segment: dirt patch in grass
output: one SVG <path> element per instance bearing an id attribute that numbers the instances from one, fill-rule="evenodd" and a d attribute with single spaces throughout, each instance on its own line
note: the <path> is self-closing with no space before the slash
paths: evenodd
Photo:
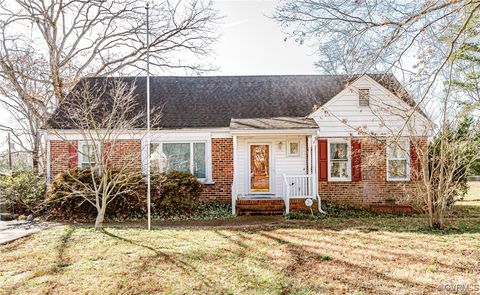
<path id="1" fill-rule="evenodd" d="M 479 285 L 480 243 L 480 218 L 461 218 L 448 220 L 449 230 L 442 232 L 427 230 L 424 219 L 417 217 L 372 217 L 368 218 L 328 218 L 316 221 L 283 221 L 265 226 L 252 225 L 225 227 L 175 228 L 148 230 L 136 228 L 108 228 L 102 233 L 86 227 L 66 226 L 43 231 L 32 236 L 0 247 L 0 294 L 191 294 L 307 294 L 330 293 L 383 294 L 444 293 L 445 286 L 461 284 L 470 286 Z"/>

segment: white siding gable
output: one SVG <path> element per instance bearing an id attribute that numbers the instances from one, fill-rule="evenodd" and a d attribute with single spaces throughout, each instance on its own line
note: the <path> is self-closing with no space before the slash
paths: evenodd
<path id="1" fill-rule="evenodd" d="M 419 136 L 426 136 L 429 124 L 428 120 L 418 112 L 414 112 L 412 107 L 386 89 L 370 77 L 364 75 L 347 87 L 328 102 L 313 113 L 309 117 L 313 118 L 319 126 L 319 135 L 322 137 L 338 137 L 359 136 L 368 134 L 378 136 L 390 136 L 394 135 L 407 136 L 410 134 L 415 134 Z M 369 89 L 370 101 L 369 106 L 359 106 L 358 89 Z M 406 118 L 411 118 L 408 125 L 404 122 L 407 122 Z"/>

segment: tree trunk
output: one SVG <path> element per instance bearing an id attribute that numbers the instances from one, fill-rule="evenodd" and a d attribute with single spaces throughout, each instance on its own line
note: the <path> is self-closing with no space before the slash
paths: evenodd
<path id="1" fill-rule="evenodd" d="M 39 151 L 37 147 L 34 147 L 34 150 L 32 152 L 32 169 L 34 173 L 39 174 Z"/>
<path id="2" fill-rule="evenodd" d="M 40 133 L 36 132 L 33 136 L 33 140 L 34 140 L 32 148 L 32 169 L 34 173 L 39 174 L 43 171 L 40 171 L 40 166 L 41 162 L 40 161 L 42 157 L 41 142 L 41 138 Z"/>
<path id="3" fill-rule="evenodd" d="M 104 218 L 105 214 L 105 206 L 103 206 L 98 212 L 95 223 L 95 229 L 98 230 L 102 229 L 103 227 Z"/>

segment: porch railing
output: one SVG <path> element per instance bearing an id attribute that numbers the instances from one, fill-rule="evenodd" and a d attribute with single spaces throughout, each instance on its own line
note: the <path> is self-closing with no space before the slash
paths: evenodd
<path id="1" fill-rule="evenodd" d="M 288 215 L 289 211 L 290 199 L 305 199 L 309 198 L 316 199 L 316 194 L 314 191 L 314 184 L 313 175 L 287 175 L 283 174 L 284 186 L 284 199 L 286 212 Z"/>

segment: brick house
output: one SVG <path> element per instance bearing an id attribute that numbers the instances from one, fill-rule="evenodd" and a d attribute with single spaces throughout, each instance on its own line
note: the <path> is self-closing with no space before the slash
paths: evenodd
<path id="1" fill-rule="evenodd" d="M 162 106 L 162 116 L 160 122 L 152 128 L 150 156 L 157 171 L 174 170 L 189 171 L 205 184 L 204 200 L 231 200 L 233 213 L 241 206 L 279 205 L 287 211 L 304 205 L 304 199 L 312 199 L 319 206 L 321 199 L 363 205 L 404 202 L 410 189 L 415 185 L 417 166 L 417 153 L 412 140 L 424 140 L 430 124 L 428 119 L 392 75 L 364 75 L 254 76 L 193 77 L 151 77 L 151 100 L 153 105 Z M 50 119 L 46 132 L 47 152 L 47 182 L 63 170 L 88 164 L 89 160 L 77 152 L 82 146 L 82 138 L 74 128 L 59 122 L 65 113 L 61 104 Z M 149 156 L 146 152 L 146 138 L 127 134 L 116 142 L 116 156 L 120 159 L 126 155 L 137 157 L 135 169 L 145 171 Z M 117 78 L 136 85 L 135 92 L 141 108 L 145 108 L 146 78 L 123 77 Z M 86 78 L 88 82 L 113 78 Z"/>

